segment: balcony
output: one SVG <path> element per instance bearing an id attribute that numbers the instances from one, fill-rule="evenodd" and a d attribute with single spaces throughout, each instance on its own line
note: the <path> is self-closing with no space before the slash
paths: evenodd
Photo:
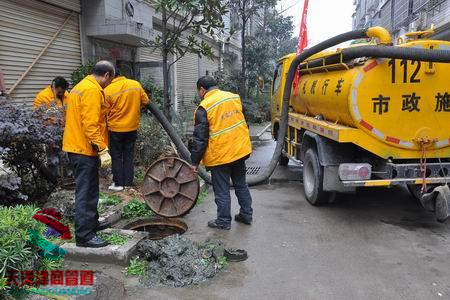
<path id="1" fill-rule="evenodd" d="M 84 29 L 87 36 L 106 40 L 132 46 L 142 46 L 147 42 L 153 40 L 154 36 L 153 29 L 153 21 L 154 9 L 145 2 L 135 2 L 118 0 L 103 0 L 97 1 L 83 0 L 82 5 L 82 12 Z"/>

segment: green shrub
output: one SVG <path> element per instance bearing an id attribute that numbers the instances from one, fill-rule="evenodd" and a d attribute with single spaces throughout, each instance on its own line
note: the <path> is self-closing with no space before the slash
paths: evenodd
<path id="1" fill-rule="evenodd" d="M 19 205 L 15 207 L 6 207 L 0 206 L 0 272 L 0 278 L 5 278 L 6 270 L 31 271 L 53 270 L 61 267 L 63 260 L 61 259 L 55 261 L 51 261 L 43 259 L 37 255 L 38 247 L 30 243 L 28 231 L 35 230 L 42 234 L 46 227 L 43 223 L 37 221 L 31 218 L 39 209 L 34 206 L 29 206 Z M 10 287 L 6 286 L 6 281 L 0 279 L 0 298 L 5 295 L 7 291 Z"/>
<path id="2" fill-rule="evenodd" d="M 109 242 L 113 245 L 116 245 L 121 246 L 126 244 L 129 240 L 130 239 L 128 235 L 126 235 L 116 232 L 111 233 L 99 232 L 98 235 L 103 239 Z"/>
<path id="3" fill-rule="evenodd" d="M 146 204 L 142 202 L 138 199 L 133 199 L 127 203 L 124 207 L 122 216 L 127 219 L 131 218 L 142 217 L 150 216 L 154 214 Z"/>
<path id="4" fill-rule="evenodd" d="M 156 159 L 170 147 L 169 139 L 165 132 L 161 126 L 156 119 L 152 115 L 148 113 L 144 113 L 141 117 L 141 122 L 140 127 L 138 131 L 138 137 L 136 142 L 135 161 L 136 165 L 147 167 L 151 165 Z"/>
<path id="5" fill-rule="evenodd" d="M 92 70 L 96 62 L 96 60 L 91 60 L 86 63 L 87 64 L 82 65 L 75 70 L 71 75 L 72 86 L 74 86 L 80 82 L 84 78 L 92 73 Z"/>
<path id="6" fill-rule="evenodd" d="M 249 99 L 244 101 L 243 106 L 244 104 L 247 120 L 250 123 L 261 123 L 266 122 L 271 120 L 271 107 L 270 96 L 265 94 L 259 94 L 261 95 L 254 96 Z"/>
<path id="7" fill-rule="evenodd" d="M 148 264 L 146 260 L 142 259 L 137 256 L 135 256 L 131 258 L 129 266 L 126 269 L 127 275 L 130 276 L 141 276 L 145 275 L 147 264 Z"/>

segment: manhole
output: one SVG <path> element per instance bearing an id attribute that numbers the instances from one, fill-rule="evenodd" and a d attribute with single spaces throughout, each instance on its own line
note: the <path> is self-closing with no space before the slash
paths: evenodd
<path id="1" fill-rule="evenodd" d="M 149 233 L 149 238 L 153 240 L 159 240 L 172 235 L 177 234 L 182 234 L 186 232 L 188 228 L 187 224 L 182 221 L 172 218 L 154 217 L 144 218 L 133 221 L 124 226 L 124 229 L 142 231 Z"/>
<path id="2" fill-rule="evenodd" d="M 247 167 L 246 170 L 246 174 L 249 175 L 257 175 L 259 173 L 260 169 L 260 167 L 254 166 L 250 167 Z"/>

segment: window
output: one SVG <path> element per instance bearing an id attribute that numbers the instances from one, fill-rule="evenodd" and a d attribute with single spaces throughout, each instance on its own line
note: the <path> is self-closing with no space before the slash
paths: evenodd
<path id="1" fill-rule="evenodd" d="M 277 66 L 274 73 L 273 82 L 272 94 L 273 94 L 280 88 L 282 73 L 282 67 L 283 63 L 282 62 L 277 65 Z"/>

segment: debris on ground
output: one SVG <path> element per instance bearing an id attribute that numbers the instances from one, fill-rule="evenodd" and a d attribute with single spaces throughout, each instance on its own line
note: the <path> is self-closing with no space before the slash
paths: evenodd
<path id="1" fill-rule="evenodd" d="M 224 246 L 221 241 L 207 240 L 203 243 L 196 243 L 185 237 L 178 235 L 173 235 L 161 240 L 144 240 L 138 246 L 138 252 L 139 256 L 149 261 L 146 274 L 141 279 L 141 283 L 148 287 L 181 287 L 193 284 L 201 283 L 214 276 L 223 268 L 226 263 L 226 259 L 224 259 Z"/>
<path id="2" fill-rule="evenodd" d="M 47 201 L 44 206 L 44 208 L 55 208 L 59 212 L 66 218 L 72 220 L 74 217 L 75 211 L 74 207 L 75 203 L 75 190 L 69 190 L 58 188 L 48 197 Z"/>

